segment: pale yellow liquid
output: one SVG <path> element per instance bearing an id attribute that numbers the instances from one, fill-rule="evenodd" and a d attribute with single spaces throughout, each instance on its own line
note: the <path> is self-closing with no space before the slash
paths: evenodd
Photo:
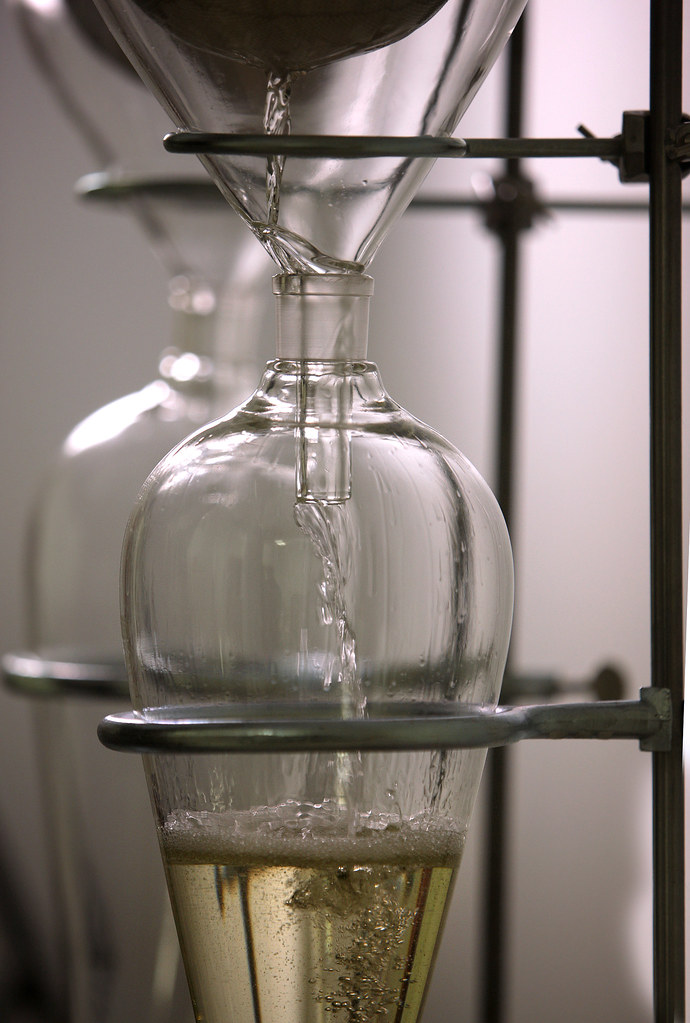
<path id="1" fill-rule="evenodd" d="M 243 852 L 220 854 L 215 841 L 206 856 L 199 840 L 166 842 L 167 875 L 197 1021 L 208 1023 L 414 1023 L 419 1014 L 460 853 L 458 835 L 406 831 L 404 826 L 395 832 L 326 837 L 272 836 L 267 848 L 250 850 L 245 839 Z"/>

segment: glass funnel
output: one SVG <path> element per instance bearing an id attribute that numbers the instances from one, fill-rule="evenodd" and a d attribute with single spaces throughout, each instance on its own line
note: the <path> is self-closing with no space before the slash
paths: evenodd
<path id="1" fill-rule="evenodd" d="M 323 136 L 443 136 L 452 132 L 506 40 L 526 0 L 398 0 L 393 4 L 350 0 L 307 3 L 226 1 L 209 4 L 196 0 L 97 0 L 98 6 L 132 60 L 178 127 L 206 132 Z M 285 271 L 298 273 L 364 270 L 387 232 L 409 203 L 433 161 L 406 156 L 368 156 L 362 159 L 315 158 L 203 155 L 203 161 L 228 198 Z"/>
<path id="2" fill-rule="evenodd" d="M 303 721 L 308 731 L 324 719 L 381 721 L 495 704 L 500 687 L 512 615 L 512 561 L 506 527 L 490 489 L 462 455 L 388 397 L 374 364 L 366 361 L 368 308 L 372 280 L 362 275 L 288 275 L 276 277 L 279 346 L 255 393 L 233 413 L 192 436 L 160 462 L 141 492 L 127 530 L 123 558 L 123 620 L 126 655 L 134 705 L 146 721 Z M 419 1012 L 483 765 L 484 750 L 447 751 L 153 754 L 145 758 L 163 857 L 197 1019 L 213 1023 L 405 1020 L 414 1021 Z"/>

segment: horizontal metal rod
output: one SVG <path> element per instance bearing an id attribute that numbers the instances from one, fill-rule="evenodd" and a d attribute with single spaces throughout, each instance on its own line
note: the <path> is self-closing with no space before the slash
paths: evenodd
<path id="1" fill-rule="evenodd" d="M 609 160 L 618 160 L 622 152 L 622 145 L 619 136 L 610 138 L 527 138 L 505 139 L 465 139 L 467 157 L 512 159 L 513 158 L 593 157 Z"/>
<path id="2" fill-rule="evenodd" d="M 111 749 L 139 753 L 197 753 L 408 750 L 494 747 L 529 739 L 638 739 L 643 749 L 664 748 L 670 724 L 670 704 L 664 691 L 643 689 L 640 700 L 486 709 L 466 706 L 451 713 L 432 712 L 421 716 L 411 716 L 352 719 L 309 717 L 299 720 L 282 718 L 268 719 L 247 718 L 247 706 L 238 709 L 243 716 L 231 717 L 231 707 L 221 719 L 201 716 L 205 711 L 189 708 L 189 717 L 144 717 L 134 712 L 110 715 L 101 722 L 97 732 L 102 743 Z"/>
<path id="3" fill-rule="evenodd" d="M 285 155 L 303 158 L 324 158 L 355 159 L 371 157 L 461 157 L 466 155 L 466 142 L 461 139 L 431 136 L 411 137 L 290 135 L 270 135 L 196 132 L 175 132 L 165 136 L 164 145 L 168 152 L 227 155 L 252 155 L 256 156 Z"/>
<path id="4" fill-rule="evenodd" d="M 10 690 L 29 697 L 80 697 L 118 699 L 129 699 L 129 687 L 124 660 L 101 663 L 86 662 L 75 659 L 46 658 L 33 652 L 12 652 L 4 655 L 0 662 L 3 684 Z M 527 697 L 543 699 L 591 688 L 599 700 L 615 700 L 621 697 L 625 683 L 618 670 L 606 665 L 593 677 L 585 680 L 569 681 L 552 674 L 523 673 L 519 675 L 509 675 L 504 678 L 502 690 L 507 703 L 512 699 L 523 700 Z"/>
<path id="5" fill-rule="evenodd" d="M 83 176 L 76 181 L 75 192 L 79 198 L 91 201 L 104 201 L 108 202 L 129 201 L 142 198 L 184 203 L 188 205 L 227 205 L 227 201 L 210 178 L 198 177 L 172 177 L 128 179 L 107 172 L 95 172 Z"/>
<path id="6" fill-rule="evenodd" d="M 129 687 L 124 662 L 89 663 L 81 661 L 42 657 L 34 653 L 10 653 L 3 656 L 1 664 L 3 681 L 6 688 L 21 695 L 36 697 L 69 697 L 102 698 L 120 701 L 124 699 L 129 700 Z"/>
<path id="7" fill-rule="evenodd" d="M 42 656 L 30 650 L 5 654 L 0 661 L 3 682 L 7 689 L 30 697 L 83 696 L 121 699 L 129 697 L 129 687 L 124 659 L 102 663 L 85 662 L 81 660 Z M 624 681 L 617 670 L 606 665 L 590 679 L 571 681 L 549 674 L 523 673 L 519 675 L 509 675 L 503 679 L 503 692 L 507 702 L 531 697 L 544 699 L 587 688 L 592 689 L 599 700 L 617 700 L 622 696 Z"/>
<path id="8" fill-rule="evenodd" d="M 141 198 L 177 202 L 193 205 L 225 205 L 227 201 L 213 181 L 193 178 L 165 178 L 123 179 L 104 171 L 85 175 L 76 182 L 75 191 L 78 197 L 89 201 L 126 202 Z M 648 215 L 649 203 L 644 199 L 637 200 L 557 198 L 549 199 L 538 197 L 539 207 L 546 211 L 609 213 L 638 213 Z M 467 209 L 480 210 L 487 206 L 487 200 L 472 196 L 431 194 L 414 197 L 409 206 L 410 211 Z M 683 212 L 690 211 L 690 203 L 683 204 Z"/>
<path id="9" fill-rule="evenodd" d="M 185 718 L 144 718 L 136 713 L 112 714 L 102 724 L 101 740 L 109 747 L 135 752 L 276 749 L 362 749 L 488 747 L 503 745 L 529 738 L 639 738 L 644 748 L 665 749 L 670 720 L 666 690 L 642 689 L 640 701 L 602 700 L 591 703 L 502 707 L 495 711 L 467 706 L 429 705 L 420 714 L 414 704 L 408 705 L 404 716 L 393 717 L 388 709 L 359 720 L 318 717 L 318 711 L 301 720 L 247 718 L 248 704 L 227 708 L 222 721 L 182 707 Z M 129 700 L 129 692 L 124 662 L 97 663 L 47 658 L 28 652 L 5 654 L 1 662 L 4 685 L 23 696 L 48 698 L 69 697 Z"/>
<path id="10" fill-rule="evenodd" d="M 602 213 L 625 214 L 636 213 L 649 215 L 649 203 L 645 200 L 571 199 L 549 199 L 538 197 L 539 208 L 545 211 L 588 213 Z M 483 209 L 492 201 L 463 196 L 443 195 L 416 196 L 410 204 L 409 209 L 420 211 L 429 210 L 450 211 L 454 209 Z M 684 204 L 683 211 L 690 211 L 690 204 Z"/>
<path id="11" fill-rule="evenodd" d="M 605 138 L 479 139 L 460 139 L 429 136 L 410 137 L 271 135 L 193 132 L 174 132 L 164 138 L 164 146 L 169 152 L 226 155 L 287 155 L 300 158 L 322 158 L 357 159 L 374 157 L 433 158 L 453 157 L 457 158 L 592 157 L 617 161 L 623 152 L 620 137 Z"/>

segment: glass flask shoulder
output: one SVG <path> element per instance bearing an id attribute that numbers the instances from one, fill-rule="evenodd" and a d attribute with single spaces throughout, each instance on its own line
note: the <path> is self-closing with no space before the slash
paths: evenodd
<path id="1" fill-rule="evenodd" d="M 137 708 L 240 702 L 334 704 L 345 715 L 385 700 L 491 700 L 497 692 L 506 651 L 495 634 L 508 631 L 512 605 L 512 569 L 508 533 L 491 491 L 470 463 L 444 439 L 408 414 L 387 395 L 373 363 L 270 362 L 257 391 L 231 415 L 194 434 L 161 462 L 142 490 L 127 531 L 123 561 L 124 638 Z"/>

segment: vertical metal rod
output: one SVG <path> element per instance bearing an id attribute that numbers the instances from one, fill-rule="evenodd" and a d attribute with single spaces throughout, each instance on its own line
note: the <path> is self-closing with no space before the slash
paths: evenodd
<path id="1" fill-rule="evenodd" d="M 481 976 L 482 1023 L 500 1023 L 504 1013 L 507 965 L 506 944 L 506 912 L 508 813 L 509 796 L 508 781 L 509 749 L 505 746 L 489 751 L 486 778 L 488 804 L 487 843 L 484 882 L 484 907 Z M 497 497 L 509 529 L 512 523 L 514 446 L 519 278 L 519 231 L 514 218 L 502 230 L 501 313 L 499 353 L 499 399 L 496 461 L 497 469 Z M 519 138 L 522 133 L 524 29 L 525 19 L 524 13 L 510 38 L 507 80 L 505 133 L 508 138 Z M 510 176 L 519 174 L 519 159 L 507 160 L 506 171 Z"/>
<path id="2" fill-rule="evenodd" d="M 684 808 L 682 762 L 683 667 L 683 567 L 681 417 L 681 168 L 665 154 L 668 136 L 682 121 L 682 0 L 650 0 L 650 137 L 650 389 L 651 599 L 652 685 L 670 688 L 673 711 L 672 751 L 653 754 L 654 944 L 655 1023 L 677 1023 L 685 1019 L 684 996 Z"/>

